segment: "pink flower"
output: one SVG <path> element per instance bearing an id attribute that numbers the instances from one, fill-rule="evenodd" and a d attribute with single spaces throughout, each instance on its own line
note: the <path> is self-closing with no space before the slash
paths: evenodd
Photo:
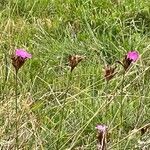
<path id="1" fill-rule="evenodd" d="M 127 71 L 132 63 L 138 60 L 139 56 L 139 53 L 136 51 L 129 51 L 125 56 L 122 62 L 120 61 L 116 61 L 123 66 L 125 71 Z"/>
<path id="2" fill-rule="evenodd" d="M 32 58 L 32 55 L 27 52 L 23 49 L 16 49 L 16 53 L 15 51 L 16 56 L 18 56 L 24 59 L 31 58 Z"/>
<path id="3" fill-rule="evenodd" d="M 23 65 L 28 58 L 32 58 L 32 55 L 27 52 L 23 49 L 16 49 L 15 54 L 14 53 L 11 57 L 12 61 L 12 65 L 15 67 L 16 71 L 17 73 L 18 71 Z"/>
<path id="4" fill-rule="evenodd" d="M 127 54 L 127 59 L 131 59 L 130 60 L 135 62 L 139 57 L 139 53 L 136 51 L 129 51 Z"/>
<path id="5" fill-rule="evenodd" d="M 108 127 L 105 125 L 97 125 L 96 128 L 98 130 L 97 141 L 98 139 L 97 148 L 99 150 L 106 150 L 107 144 L 106 146 L 107 142 L 108 135 L 107 131 Z"/>
<path id="6" fill-rule="evenodd" d="M 108 127 L 105 125 L 97 125 L 96 128 L 99 132 L 106 132 L 106 131 Z"/>

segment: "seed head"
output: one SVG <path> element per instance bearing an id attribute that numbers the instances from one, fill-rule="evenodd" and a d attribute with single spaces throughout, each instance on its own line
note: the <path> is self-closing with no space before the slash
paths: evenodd
<path id="1" fill-rule="evenodd" d="M 83 56 L 75 55 L 69 55 L 68 61 L 69 63 L 70 68 L 71 66 L 71 72 L 72 72 L 74 68 L 78 65 L 78 63 L 84 59 L 84 57 Z"/>
<path id="2" fill-rule="evenodd" d="M 104 75 L 107 82 L 113 78 L 116 74 L 118 72 L 115 72 L 116 67 L 106 66 L 105 69 L 105 75 Z"/>

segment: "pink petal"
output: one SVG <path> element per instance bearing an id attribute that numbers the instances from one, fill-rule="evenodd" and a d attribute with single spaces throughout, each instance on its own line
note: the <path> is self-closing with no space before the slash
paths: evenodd
<path id="1" fill-rule="evenodd" d="M 139 57 L 139 53 L 136 51 L 129 51 L 127 54 L 127 58 L 133 61 L 136 61 Z"/>
<path id="2" fill-rule="evenodd" d="M 98 125 L 97 124 L 96 129 L 98 129 L 98 131 L 105 132 L 107 128 L 107 126 L 105 125 Z"/>
<path id="3" fill-rule="evenodd" d="M 21 49 L 16 49 L 16 56 L 19 56 L 23 58 L 24 59 L 28 58 L 32 58 L 32 55 L 29 53 L 25 51 L 27 50 Z"/>

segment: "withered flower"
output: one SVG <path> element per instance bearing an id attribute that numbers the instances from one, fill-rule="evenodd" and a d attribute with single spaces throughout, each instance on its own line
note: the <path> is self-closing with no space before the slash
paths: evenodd
<path id="1" fill-rule="evenodd" d="M 32 57 L 32 55 L 27 52 L 23 49 L 18 49 L 14 52 L 16 53 L 11 56 L 12 61 L 12 65 L 13 65 L 16 71 L 17 73 L 18 71 L 23 65 L 27 59 Z"/>
<path id="2" fill-rule="evenodd" d="M 108 148 L 106 147 L 107 141 L 107 131 L 108 127 L 105 125 L 97 125 L 96 128 L 98 130 L 98 134 L 97 139 L 98 139 L 97 150 L 105 150 Z"/>
<path id="3" fill-rule="evenodd" d="M 80 61 L 84 59 L 84 57 L 83 56 L 75 55 L 69 55 L 68 61 L 69 63 L 70 68 L 71 66 L 71 73 L 76 66 L 77 66 Z"/>
<path id="4" fill-rule="evenodd" d="M 148 125 L 146 126 L 142 128 L 141 128 L 140 132 L 141 130 L 141 136 L 146 132 L 149 130 L 150 132 L 150 125 Z"/>
<path id="5" fill-rule="evenodd" d="M 105 68 L 105 72 L 104 76 L 107 82 L 113 78 L 116 74 L 118 72 L 115 72 L 116 68 L 117 67 L 112 67 L 107 65 Z"/>
<path id="6" fill-rule="evenodd" d="M 117 61 L 119 63 L 123 66 L 125 71 L 127 71 L 131 64 L 131 63 L 136 61 L 139 57 L 139 53 L 136 51 L 130 51 L 125 55 L 125 59 L 124 57 L 123 62 Z"/>

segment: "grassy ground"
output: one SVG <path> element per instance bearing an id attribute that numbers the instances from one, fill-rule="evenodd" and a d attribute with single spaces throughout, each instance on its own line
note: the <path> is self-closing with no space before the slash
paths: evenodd
<path id="1" fill-rule="evenodd" d="M 143 146 L 150 150 L 150 134 L 148 131 L 141 136 L 141 129 L 150 124 L 150 88 L 149 84 L 150 80 L 150 56 L 150 0 L 144 0 L 66 0 L 1 0 L 0 5 L 0 107 L 0 149 L 6 150 L 15 149 L 15 92 L 14 69 L 12 66 L 10 56 L 16 48 L 24 48 L 33 55 L 32 59 L 27 61 L 18 74 L 19 87 L 18 88 L 18 97 L 19 111 L 18 115 L 19 137 L 19 148 L 25 150 L 68 150 L 95 150 L 97 141 L 95 125 L 100 124 L 104 124 L 108 125 L 109 137 L 107 148 L 110 150 L 140 150 Z M 118 60 L 122 60 L 125 54 L 132 49 L 138 50 L 140 54 L 140 59 L 130 69 L 126 75 L 122 95 L 121 90 L 122 75 L 120 73 L 107 84 L 104 78 L 103 69 L 106 63 L 111 64 Z M 87 57 L 75 69 L 71 75 L 66 63 L 69 54 L 79 54 Z M 120 114 L 120 107 L 121 99 L 123 99 L 123 127 L 119 125 L 121 121 Z M 118 73 L 122 68 L 118 64 Z"/>

